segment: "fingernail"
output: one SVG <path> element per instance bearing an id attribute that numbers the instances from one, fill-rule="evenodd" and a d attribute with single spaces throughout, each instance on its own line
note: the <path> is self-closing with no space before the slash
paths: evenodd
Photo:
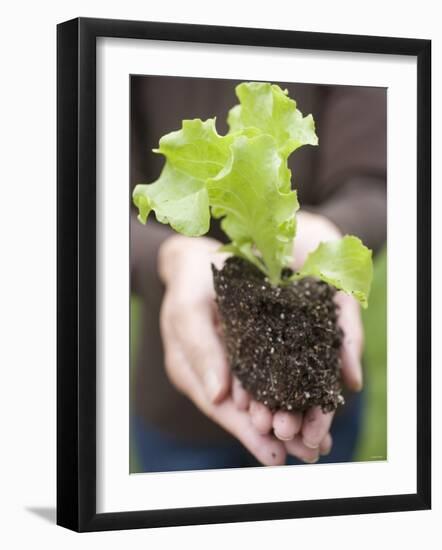
<path id="1" fill-rule="evenodd" d="M 319 459 L 319 456 L 314 456 L 316 457 L 307 458 L 303 458 L 304 462 L 311 464 L 312 464 L 316 463 Z"/>
<path id="2" fill-rule="evenodd" d="M 218 377 L 215 371 L 210 370 L 205 373 L 204 380 L 204 384 L 209 398 L 212 402 L 217 398 L 221 390 L 221 385 Z"/>
<path id="3" fill-rule="evenodd" d="M 331 447 L 325 450 L 320 453 L 323 456 L 327 456 L 329 455 L 331 451 Z"/>
<path id="4" fill-rule="evenodd" d="M 293 437 L 289 437 L 283 436 L 279 434 L 277 433 L 279 432 L 274 431 L 275 435 L 279 440 L 284 441 L 290 441 L 294 438 Z"/>
<path id="5" fill-rule="evenodd" d="M 303 440 L 303 444 L 310 449 L 314 450 L 318 449 L 319 445 L 317 444 L 313 444 L 309 442 L 304 439 Z"/>

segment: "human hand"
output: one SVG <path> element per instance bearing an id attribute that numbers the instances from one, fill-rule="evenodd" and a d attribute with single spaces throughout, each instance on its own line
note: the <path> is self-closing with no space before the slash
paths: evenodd
<path id="1" fill-rule="evenodd" d="M 252 399 L 242 387 L 236 377 L 233 381 L 232 395 L 238 410 L 244 411 L 249 410 L 252 423 L 260 434 L 274 433 L 278 439 L 284 442 L 287 452 L 306 462 L 316 462 L 321 454 L 328 454 L 332 446 L 332 439 L 329 433 L 334 413 L 323 413 L 320 407 L 314 407 L 304 413 L 279 411 L 273 414 L 266 406 Z M 342 292 L 336 292 L 335 301 L 339 308 L 338 322 L 344 333 L 344 338 L 341 349 L 342 377 L 345 384 L 350 390 L 359 391 L 362 387 L 362 372 L 360 360 L 363 346 L 363 332 L 359 305 L 355 299 Z M 295 244 L 295 269 L 301 267 L 308 254 L 316 248 L 321 241 L 330 241 L 341 237 L 339 230 L 325 217 L 315 214 L 300 212 L 297 217 L 298 223 Z"/>
<path id="2" fill-rule="evenodd" d="M 160 324 L 165 356 L 165 367 L 171 382 L 195 404 L 201 411 L 235 437 L 264 465 L 279 465 L 285 463 L 286 451 L 285 444 L 268 431 L 263 434 L 251 424 L 248 410 L 236 407 L 231 390 L 231 375 L 220 335 L 211 268 L 211 262 L 220 267 L 224 257 L 217 251 L 221 243 L 205 237 L 195 239 L 175 235 L 166 240 L 160 248 L 159 257 L 159 274 L 165 286 L 165 293 L 160 314 Z"/>

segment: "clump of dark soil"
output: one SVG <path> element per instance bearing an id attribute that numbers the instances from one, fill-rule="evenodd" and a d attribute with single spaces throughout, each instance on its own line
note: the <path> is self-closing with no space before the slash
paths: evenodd
<path id="1" fill-rule="evenodd" d="M 333 298 L 335 290 L 325 283 L 308 278 L 282 286 L 272 286 L 255 266 L 237 257 L 228 258 L 221 271 L 212 266 L 215 290 L 231 368 L 244 387 L 258 401 L 263 403 L 273 411 L 279 410 L 302 411 L 314 406 L 320 406 L 324 412 L 333 410 L 343 403 L 340 369 L 339 350 L 342 338 L 342 331 L 337 325 L 337 312 Z"/>

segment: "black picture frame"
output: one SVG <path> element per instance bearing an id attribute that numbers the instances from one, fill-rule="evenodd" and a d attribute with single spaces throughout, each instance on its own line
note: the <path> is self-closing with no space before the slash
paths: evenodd
<path id="1" fill-rule="evenodd" d="M 347 35 L 262 29 L 99 19 L 79 18 L 59 24 L 57 28 L 57 179 L 58 183 L 57 216 L 57 524 L 76 531 L 91 531 L 278 519 L 430 509 L 431 504 L 431 303 L 431 184 L 430 180 L 431 142 L 431 41 L 417 39 Z M 234 505 L 108 513 L 96 513 L 96 256 L 96 37 L 110 37 L 220 44 L 293 48 L 342 52 L 389 54 L 416 57 L 417 61 L 417 301 L 417 493 L 368 497 Z"/>

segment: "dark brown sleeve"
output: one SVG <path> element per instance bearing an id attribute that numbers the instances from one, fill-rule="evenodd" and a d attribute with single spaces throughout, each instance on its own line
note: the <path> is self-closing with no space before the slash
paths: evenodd
<path id="1" fill-rule="evenodd" d="M 317 201 L 313 210 L 326 216 L 338 226 L 344 234 L 357 234 L 368 247 L 378 250 L 386 240 L 386 167 L 387 163 L 386 140 L 386 106 L 387 102 L 386 89 L 380 88 L 341 87 L 331 87 L 326 96 L 324 109 L 318 132 L 320 138 L 319 149 L 319 163 L 315 185 Z"/>
<path id="2" fill-rule="evenodd" d="M 161 89 L 168 89 L 163 79 L 131 77 L 131 112 L 130 143 L 131 165 L 130 183 L 131 195 L 136 184 L 153 182 L 159 176 L 163 163 L 163 159 L 152 153 L 152 148 L 158 146 L 158 141 L 162 134 L 166 133 L 161 126 L 163 117 L 158 115 L 152 109 L 152 105 L 159 104 L 159 93 Z M 131 291 L 143 298 L 145 304 L 153 305 L 152 298 L 163 293 L 162 285 L 157 272 L 157 256 L 161 243 L 173 233 L 170 227 L 156 222 L 154 215 L 150 215 L 146 225 L 142 225 L 137 219 L 138 212 L 130 198 L 131 206 L 130 235 L 131 262 Z M 173 122 L 169 121 L 173 129 Z"/>
<path id="3" fill-rule="evenodd" d="M 162 294 L 163 290 L 162 284 L 157 271 L 157 257 L 160 246 L 165 239 L 173 234 L 173 231 L 167 226 L 158 223 L 151 219 L 147 221 L 146 225 L 142 225 L 133 213 L 130 223 L 131 282 L 131 290 L 143 298 L 147 302 L 151 302 L 152 297 L 158 298 L 158 294 Z"/>

